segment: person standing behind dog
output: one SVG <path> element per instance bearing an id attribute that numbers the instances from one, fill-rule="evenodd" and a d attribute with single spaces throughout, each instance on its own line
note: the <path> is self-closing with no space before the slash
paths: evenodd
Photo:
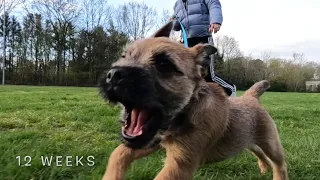
<path id="1" fill-rule="evenodd" d="M 200 43 L 213 43 L 212 37 L 212 33 L 216 33 L 220 30 L 223 20 L 221 5 L 220 0 L 177 0 L 174 6 L 174 16 L 170 19 L 175 21 L 177 17 L 185 29 L 187 36 L 188 46 L 192 47 Z M 212 54 L 210 65 L 207 71 L 207 75 L 204 79 L 208 82 L 215 82 L 219 84 L 224 88 L 228 95 L 235 95 L 235 86 L 231 83 L 226 81 L 216 74 L 214 72 L 214 62 Z M 180 23 L 176 21 L 174 25 L 173 30 L 180 31 L 181 29 Z"/>

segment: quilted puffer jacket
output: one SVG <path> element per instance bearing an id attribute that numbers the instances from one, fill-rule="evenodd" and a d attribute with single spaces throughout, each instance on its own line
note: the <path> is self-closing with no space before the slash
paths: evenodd
<path id="1" fill-rule="evenodd" d="M 209 25 L 215 23 L 222 24 L 223 20 L 221 5 L 219 0 L 177 0 L 174 6 L 174 15 L 180 20 L 183 25 L 185 29 L 187 34 L 187 38 L 200 37 L 211 36 L 210 32 L 208 31 Z M 177 31 L 181 30 L 180 24 L 177 21 L 174 26 L 174 30 Z"/>

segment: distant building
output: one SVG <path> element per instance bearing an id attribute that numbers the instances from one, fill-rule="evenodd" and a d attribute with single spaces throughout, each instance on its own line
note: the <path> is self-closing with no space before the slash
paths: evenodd
<path id="1" fill-rule="evenodd" d="M 306 81 L 306 90 L 309 91 L 319 91 L 320 87 L 320 74 L 317 69 L 314 74 L 314 76 L 310 81 Z"/>

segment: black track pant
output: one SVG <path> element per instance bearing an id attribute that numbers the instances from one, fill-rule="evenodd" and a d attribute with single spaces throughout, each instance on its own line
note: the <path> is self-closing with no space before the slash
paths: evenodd
<path id="1" fill-rule="evenodd" d="M 215 73 L 214 72 L 214 62 L 213 55 L 211 55 L 210 59 L 207 61 L 210 61 L 210 65 L 207 70 L 208 72 L 206 77 L 204 77 L 207 82 L 215 82 L 222 86 L 225 90 L 229 96 L 233 93 L 231 92 L 235 92 L 235 89 L 233 84 L 223 79 L 218 75 Z M 189 38 L 188 41 L 188 46 L 191 47 L 192 47 L 200 43 L 213 43 L 212 38 L 210 37 L 200 37 L 196 38 Z"/>

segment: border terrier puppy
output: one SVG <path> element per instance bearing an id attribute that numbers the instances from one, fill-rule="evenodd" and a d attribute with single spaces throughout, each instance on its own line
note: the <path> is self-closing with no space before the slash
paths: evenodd
<path id="1" fill-rule="evenodd" d="M 273 168 L 273 180 L 284 180 L 288 179 L 284 153 L 274 121 L 263 107 L 259 104 L 259 98 L 270 85 L 266 80 L 258 82 L 245 92 L 243 96 L 236 98 L 227 96 L 222 88 L 214 83 L 207 83 L 202 76 L 205 57 L 216 52 L 216 48 L 207 44 L 200 44 L 191 48 L 185 48 L 182 44 L 172 41 L 168 37 L 172 28 L 171 22 L 159 29 L 151 38 L 136 41 L 126 48 L 120 59 L 113 63 L 111 69 L 102 75 L 99 85 L 102 96 L 111 103 L 119 103 L 123 108 L 121 119 L 122 126 L 121 133 L 123 141 L 110 155 L 105 173 L 103 177 L 104 180 L 124 180 L 127 169 L 134 160 L 144 157 L 160 149 L 165 149 L 166 157 L 163 168 L 154 179 L 159 180 L 190 180 L 199 167 L 205 163 L 212 163 L 222 161 L 239 153 L 245 149 L 249 149 L 257 158 L 261 173 L 265 173 L 268 168 Z"/>

